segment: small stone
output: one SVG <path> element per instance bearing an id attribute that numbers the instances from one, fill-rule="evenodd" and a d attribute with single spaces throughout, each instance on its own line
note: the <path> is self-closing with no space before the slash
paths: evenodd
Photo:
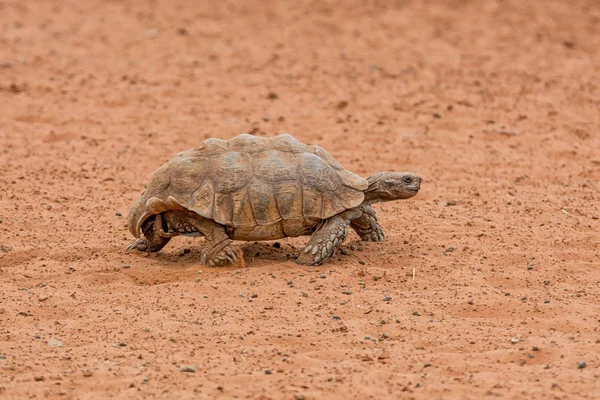
<path id="1" fill-rule="evenodd" d="M 64 347 L 64 343 L 60 341 L 53 339 L 52 339 L 48 341 L 48 345 L 51 347 L 56 348 Z"/>
<path id="2" fill-rule="evenodd" d="M 295 400 L 305 400 L 305 396 L 302 394 L 295 394 Z"/>
<path id="3" fill-rule="evenodd" d="M 511 339 L 511 343 L 514 344 L 518 343 L 519 341 L 520 343 L 520 335 L 518 335 L 516 336 Z"/>
<path id="4" fill-rule="evenodd" d="M 122 216 L 122 213 L 118 211 L 114 214 L 119 217 Z"/>
<path id="5" fill-rule="evenodd" d="M 371 336 L 367 335 L 363 338 L 366 340 L 372 340 Z"/>
<path id="6" fill-rule="evenodd" d="M 447 206 L 456 206 L 457 204 L 457 202 L 455 201 L 448 201 L 447 204 Z"/>
<path id="7" fill-rule="evenodd" d="M 43 302 L 47 300 L 50 297 L 46 296 L 40 296 L 38 299 L 39 302 Z"/>
<path id="8" fill-rule="evenodd" d="M 41 336 L 39 335 L 34 335 L 34 339 L 41 339 Z"/>
<path id="9" fill-rule="evenodd" d="M 343 294 L 346 295 L 350 295 L 353 293 L 350 291 L 343 291 Z"/>
<path id="10" fill-rule="evenodd" d="M 334 320 L 341 320 L 341 317 L 337 315 L 333 315 L 332 318 Z"/>
<path id="11" fill-rule="evenodd" d="M 278 95 L 274 92 L 269 92 L 269 93 L 267 97 L 268 99 L 273 100 L 278 99 Z"/>
<path id="12" fill-rule="evenodd" d="M 267 375 L 271 375 L 272 374 L 272 370 L 270 369 L 265 369 L 264 373 Z"/>
<path id="13" fill-rule="evenodd" d="M 578 363 L 577 367 L 580 369 L 586 368 L 587 365 L 585 361 L 582 361 Z"/>
<path id="14" fill-rule="evenodd" d="M 359 264 L 364 265 L 367 263 L 363 260 L 359 260 Z"/>
<path id="15" fill-rule="evenodd" d="M 257 298 L 258 296 L 258 294 L 253 294 L 252 293 L 251 298 Z"/>
<path id="16" fill-rule="evenodd" d="M 393 299 L 389 296 L 385 296 L 383 300 L 385 302 L 389 302 Z"/>
<path id="17" fill-rule="evenodd" d="M 533 265 L 531 264 L 527 266 L 528 271 L 529 270 L 533 270 Z"/>
<path id="18" fill-rule="evenodd" d="M 549 299 L 545 299 L 544 302 L 545 304 L 550 303 L 550 300 Z"/>
<path id="19" fill-rule="evenodd" d="M 179 369 L 180 372 L 193 373 L 197 372 L 196 371 L 196 368 L 192 366 L 186 365 L 185 366 L 181 366 Z"/>
<path id="20" fill-rule="evenodd" d="M 0 355 L 0 360 L 2 360 L 6 359 L 6 356 L 4 355 Z"/>
<path id="21" fill-rule="evenodd" d="M 129 265 L 125 265 L 121 268 L 125 269 L 129 269 L 132 267 Z"/>
<path id="22" fill-rule="evenodd" d="M 12 247 L 7 245 L 0 245 L 0 251 L 5 252 L 10 252 L 12 249 Z"/>
<path id="23" fill-rule="evenodd" d="M 38 381 L 43 381 L 45 380 L 44 376 L 36 376 L 35 375 L 34 380 L 40 382 Z"/>
<path id="24" fill-rule="evenodd" d="M 417 311 L 413 311 L 412 314 L 414 316 L 420 316 L 420 313 Z"/>
<path id="25" fill-rule="evenodd" d="M 128 345 L 126 343 L 122 342 L 120 342 L 119 345 L 121 347 L 125 347 Z"/>
<path id="26" fill-rule="evenodd" d="M 281 243 L 277 242 L 276 241 L 273 245 L 274 248 L 280 249 L 281 247 Z"/>
<path id="27" fill-rule="evenodd" d="M 326 275 L 325 274 L 321 274 L 319 277 L 319 278 L 324 279 L 326 278 Z"/>

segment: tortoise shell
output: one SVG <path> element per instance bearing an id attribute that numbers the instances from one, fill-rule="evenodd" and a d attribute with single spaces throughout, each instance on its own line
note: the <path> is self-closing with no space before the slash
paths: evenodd
<path id="1" fill-rule="evenodd" d="M 129 228 L 135 236 L 139 237 L 142 223 L 152 215 L 174 209 L 191 211 L 227 227 L 236 239 L 253 240 L 305 235 L 320 221 L 361 204 L 364 198 L 363 192 L 368 186 L 367 180 L 343 168 L 329 153 L 319 146 L 305 144 L 286 134 L 268 138 L 243 134 L 229 140 L 207 139 L 195 148 L 180 153 L 154 172 L 145 191 L 129 212 Z"/>

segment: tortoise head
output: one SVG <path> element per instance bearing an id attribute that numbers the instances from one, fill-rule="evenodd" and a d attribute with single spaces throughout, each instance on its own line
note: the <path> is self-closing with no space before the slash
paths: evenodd
<path id="1" fill-rule="evenodd" d="M 408 172 L 381 172 L 373 175 L 368 178 L 369 185 L 365 192 L 365 204 L 371 204 L 381 202 L 411 198 L 417 194 L 420 188 L 421 182 L 421 177 L 415 174 Z"/>
<path id="2" fill-rule="evenodd" d="M 128 228 L 134 237 L 139 238 L 140 236 L 141 225 L 143 222 L 142 218 L 145 217 L 146 211 L 146 198 L 142 195 L 131 207 L 127 216 L 127 222 Z"/>

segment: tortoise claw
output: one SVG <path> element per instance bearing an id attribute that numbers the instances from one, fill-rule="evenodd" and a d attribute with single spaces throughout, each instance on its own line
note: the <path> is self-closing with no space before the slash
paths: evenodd
<path id="1" fill-rule="evenodd" d="M 140 251 L 147 251 L 148 247 L 147 245 L 148 243 L 146 239 L 144 238 L 140 238 L 130 244 L 125 250 L 127 252 L 136 249 Z"/>

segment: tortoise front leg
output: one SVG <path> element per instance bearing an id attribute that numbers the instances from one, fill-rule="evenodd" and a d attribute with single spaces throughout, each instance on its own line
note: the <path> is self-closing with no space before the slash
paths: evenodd
<path id="1" fill-rule="evenodd" d="M 371 242 L 378 242 L 384 240 L 384 234 L 381 226 L 379 225 L 375 211 L 370 205 L 359 206 L 359 210 L 363 212 L 361 216 L 352 220 L 350 225 L 356 232 L 360 236 L 361 240 Z"/>
<path id="2" fill-rule="evenodd" d="M 170 237 L 165 237 L 162 227 L 162 218 L 161 214 L 157 214 L 154 219 L 150 219 L 144 222 L 142 228 L 143 236 L 132 243 L 127 247 L 126 252 L 135 249 L 145 252 L 156 252 L 160 250 L 170 241 Z"/>
<path id="3" fill-rule="evenodd" d="M 238 267 L 244 267 L 243 251 L 235 245 L 226 233 L 223 225 L 218 224 L 214 221 L 200 216 L 194 213 L 187 213 L 179 211 L 172 211 L 167 216 L 167 220 L 169 228 L 180 234 L 188 236 L 205 236 L 205 240 L 204 245 L 201 251 L 201 263 L 210 266 L 219 266 L 234 265 Z"/>
<path id="4" fill-rule="evenodd" d="M 351 222 L 344 219 L 340 215 L 336 215 L 324 221 L 324 222 L 313 234 L 307 246 L 299 255 L 296 262 L 302 265 L 318 265 L 326 258 L 332 256 L 337 248 L 340 247 L 348 233 L 348 226 Z"/>

